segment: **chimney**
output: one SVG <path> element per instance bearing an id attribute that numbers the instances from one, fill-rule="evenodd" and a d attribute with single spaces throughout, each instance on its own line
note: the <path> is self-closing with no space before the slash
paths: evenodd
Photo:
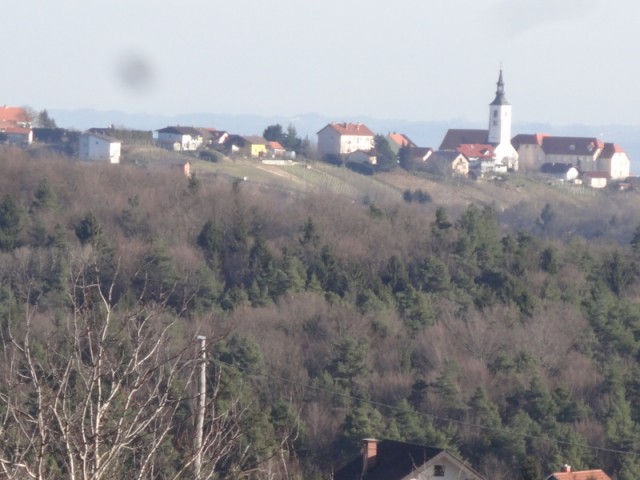
<path id="1" fill-rule="evenodd" d="M 377 446 L 378 440 L 371 438 L 367 438 L 363 440 L 363 475 L 376 465 L 377 461 Z"/>
<path id="2" fill-rule="evenodd" d="M 570 473 L 572 470 L 571 466 L 567 464 L 564 464 L 561 469 L 561 472 L 568 473 Z"/>

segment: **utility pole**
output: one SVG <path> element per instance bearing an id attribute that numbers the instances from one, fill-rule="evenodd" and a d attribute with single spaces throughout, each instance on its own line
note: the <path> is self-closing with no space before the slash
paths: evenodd
<path id="1" fill-rule="evenodd" d="M 195 469 L 194 476 L 195 480 L 201 480 L 202 455 L 203 437 L 206 400 L 206 337 L 201 335 L 196 337 L 200 344 L 200 367 L 199 390 L 198 398 L 195 448 L 196 456 L 194 465 Z"/>

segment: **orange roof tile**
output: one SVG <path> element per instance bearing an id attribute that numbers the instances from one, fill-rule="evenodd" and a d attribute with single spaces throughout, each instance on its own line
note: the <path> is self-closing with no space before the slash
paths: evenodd
<path id="1" fill-rule="evenodd" d="M 549 480 L 612 480 L 605 472 L 600 469 L 595 470 L 576 471 L 568 472 L 558 472 L 551 475 L 548 479 Z"/>
<path id="2" fill-rule="evenodd" d="M 398 145 L 402 147 L 403 146 L 415 147 L 416 146 L 406 135 L 399 133 L 394 133 L 396 132 L 388 134 L 388 138 L 389 138 Z"/>
<path id="3" fill-rule="evenodd" d="M 16 107 L 0 106 L 0 122 L 9 122 L 14 124 L 24 122 L 29 122 L 30 120 L 28 115 L 25 109 L 21 107 Z"/>

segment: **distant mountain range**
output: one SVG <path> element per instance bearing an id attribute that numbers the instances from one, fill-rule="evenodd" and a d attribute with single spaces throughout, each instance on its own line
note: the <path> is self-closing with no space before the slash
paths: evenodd
<path id="1" fill-rule="evenodd" d="M 331 118 L 318 114 L 303 114 L 292 117 L 278 116 L 238 115 L 207 113 L 195 113 L 176 115 L 166 115 L 139 113 L 128 113 L 117 111 L 99 111 L 90 109 L 70 110 L 57 110 L 53 109 L 48 112 L 60 127 L 83 130 L 93 127 L 105 127 L 111 125 L 133 129 L 154 130 L 170 125 L 209 127 L 244 135 L 260 135 L 267 126 L 275 124 L 294 125 L 299 136 L 308 137 L 314 144 L 316 140 L 316 132 L 331 121 L 364 123 L 375 132 L 385 134 L 392 132 L 400 132 L 405 134 L 420 146 L 437 148 L 448 128 L 487 128 L 484 124 L 474 123 L 464 119 L 455 119 L 447 121 L 414 121 L 358 117 Z M 633 174 L 640 175 L 640 125 L 586 125 L 578 124 L 557 126 L 546 123 L 522 122 L 513 124 L 513 134 L 524 133 L 545 133 L 562 136 L 596 137 L 604 141 L 616 143 L 626 151 L 631 160 Z"/>

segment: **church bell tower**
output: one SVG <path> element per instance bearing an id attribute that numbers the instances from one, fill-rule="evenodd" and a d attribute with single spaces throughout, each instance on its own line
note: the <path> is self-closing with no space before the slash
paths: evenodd
<path id="1" fill-rule="evenodd" d="M 511 143 L 511 127 L 512 123 L 511 112 L 511 105 L 506 99 L 504 92 L 504 85 L 502 69 L 500 69 L 495 99 L 490 103 L 488 137 L 488 143 L 495 145 L 495 153 L 496 161 L 505 164 L 508 168 L 517 169 L 517 161 L 518 155 Z"/>

